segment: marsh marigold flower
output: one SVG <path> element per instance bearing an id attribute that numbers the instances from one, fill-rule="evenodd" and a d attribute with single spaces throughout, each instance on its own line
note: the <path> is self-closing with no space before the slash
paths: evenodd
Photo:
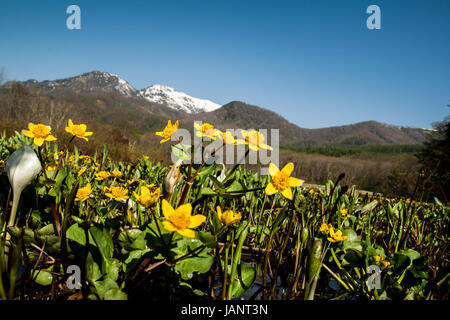
<path id="1" fill-rule="evenodd" d="M 245 140 L 239 139 L 238 138 L 237 143 L 248 144 L 249 148 L 255 151 L 258 151 L 260 147 L 261 148 L 269 150 L 273 150 L 272 149 L 269 145 L 265 144 L 264 143 L 264 139 L 265 141 L 264 135 L 259 132 L 260 131 L 253 130 L 249 131 L 243 130 L 241 130 L 241 133 L 244 139 Z"/>
<path id="2" fill-rule="evenodd" d="M 127 200 L 129 198 L 128 194 L 128 190 L 124 188 L 116 186 L 112 186 L 114 187 L 106 187 L 103 189 L 105 193 L 106 196 L 113 199 L 117 201 Z"/>
<path id="3" fill-rule="evenodd" d="M 30 123 L 29 122 L 28 127 L 29 130 L 22 130 L 22 133 L 26 136 L 32 138 L 34 138 L 33 143 L 38 146 L 41 146 L 44 142 L 45 141 L 54 141 L 58 140 L 52 135 L 51 134 L 51 127 L 47 126 L 43 124 L 36 124 Z"/>
<path id="4" fill-rule="evenodd" d="M 204 123 L 201 125 L 197 123 L 194 123 L 194 126 L 196 130 L 196 136 L 199 137 L 208 137 L 215 141 L 216 137 L 216 135 L 220 134 L 220 131 L 214 128 L 214 126 L 208 123 Z"/>
<path id="5" fill-rule="evenodd" d="M 148 207 L 149 206 L 155 204 L 158 200 L 160 196 L 160 189 L 159 187 L 152 191 L 148 188 L 150 187 L 142 186 L 140 190 L 141 194 L 139 195 L 135 192 L 133 190 L 133 194 L 137 202 L 144 206 Z"/>
<path id="6" fill-rule="evenodd" d="M 85 187 L 81 188 L 78 189 L 75 200 L 78 201 L 83 201 L 87 200 L 92 192 L 91 184 L 89 182 Z"/>
<path id="7" fill-rule="evenodd" d="M 377 255 L 374 256 L 375 261 L 376 261 L 382 264 L 385 268 L 389 266 L 390 264 L 390 262 L 384 259 L 386 258 L 382 255 L 379 256 Z"/>
<path id="8" fill-rule="evenodd" d="M 174 132 L 178 130 L 179 122 L 178 120 L 176 121 L 174 125 L 172 125 L 171 120 L 168 120 L 168 122 L 165 128 L 160 132 L 156 132 L 156 135 L 163 137 L 163 138 L 160 142 L 160 144 L 169 140 L 170 140 Z"/>
<path id="9" fill-rule="evenodd" d="M 329 234 L 328 241 L 333 242 L 338 242 L 343 241 L 347 239 L 347 236 L 343 236 L 342 233 L 343 232 L 339 230 L 335 232 L 333 227 L 331 226 L 329 229 Z"/>
<path id="10" fill-rule="evenodd" d="M 77 125 L 73 124 L 72 120 L 70 118 L 68 121 L 68 125 L 65 129 L 65 131 L 71 134 L 76 137 L 83 139 L 88 142 L 88 138 L 85 138 L 92 135 L 94 133 L 92 132 L 86 132 L 87 127 L 85 124 L 81 124 Z"/>
<path id="11" fill-rule="evenodd" d="M 108 172 L 104 171 L 101 171 L 96 174 L 96 180 L 101 181 L 109 178 L 112 175 Z"/>
<path id="12" fill-rule="evenodd" d="M 239 144 L 243 144 L 243 140 L 237 140 L 230 131 L 223 132 L 219 131 L 218 130 L 217 135 L 221 140 L 222 140 L 224 144 L 235 145 Z"/>
<path id="13" fill-rule="evenodd" d="M 176 232 L 183 236 L 190 238 L 195 238 L 195 233 L 192 229 L 197 227 L 201 225 L 207 218 L 203 215 L 191 215 L 192 209 L 191 204 L 184 204 L 175 209 L 171 206 L 169 202 L 164 199 L 162 201 L 162 208 L 163 214 L 166 220 L 162 222 L 165 229 L 171 232 Z"/>
<path id="14" fill-rule="evenodd" d="M 222 213 L 220 206 L 217 206 L 217 212 L 219 220 L 224 224 L 228 226 L 233 224 L 239 221 L 241 218 L 242 217 L 240 213 L 238 212 L 234 212 L 231 210 L 226 210 Z"/>
<path id="15" fill-rule="evenodd" d="M 113 170 L 111 174 L 112 174 L 113 177 L 118 178 L 122 177 L 122 175 L 123 175 L 121 171 L 117 170 Z"/>
<path id="16" fill-rule="evenodd" d="M 304 181 L 300 179 L 296 178 L 290 176 L 294 168 L 294 163 L 289 163 L 280 171 L 276 165 L 271 162 L 269 165 L 269 173 L 272 177 L 272 181 L 266 187 L 265 191 L 267 195 L 272 195 L 281 190 L 282 195 L 288 199 L 292 200 L 293 196 L 292 192 L 291 187 L 296 187 L 302 185 Z"/>
<path id="17" fill-rule="evenodd" d="M 324 234 L 328 234 L 329 233 L 331 228 L 332 228 L 331 224 L 328 224 L 328 225 L 324 223 L 323 222 L 319 230 L 319 231 Z"/>
<path id="18" fill-rule="evenodd" d="M 341 209 L 340 212 L 343 217 L 346 217 L 348 214 L 348 209 L 344 208 L 345 209 Z"/>

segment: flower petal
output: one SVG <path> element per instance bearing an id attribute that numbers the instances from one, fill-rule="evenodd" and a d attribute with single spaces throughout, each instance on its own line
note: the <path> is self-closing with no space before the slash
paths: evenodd
<path id="1" fill-rule="evenodd" d="M 190 216 L 192 211 L 192 205 L 189 203 L 181 205 L 175 210 L 179 213 L 182 213 Z"/>
<path id="2" fill-rule="evenodd" d="M 301 186 L 304 182 L 305 181 L 297 178 L 291 177 L 289 177 L 289 183 L 290 187 L 296 187 Z"/>
<path id="3" fill-rule="evenodd" d="M 162 201 L 162 208 L 163 214 L 166 219 L 169 219 L 170 215 L 175 211 L 168 201 L 164 199 Z"/>
<path id="4" fill-rule="evenodd" d="M 167 220 L 166 220 L 162 222 L 163 225 L 166 230 L 170 232 L 177 231 L 177 228 L 172 224 L 173 223 Z"/>
<path id="5" fill-rule="evenodd" d="M 281 171 L 285 174 L 289 176 L 291 175 L 294 169 L 294 165 L 291 161 L 290 163 L 286 164 L 284 168 Z"/>
<path id="6" fill-rule="evenodd" d="M 189 224 L 188 228 L 195 228 L 199 226 L 205 221 L 206 221 L 206 216 L 202 215 L 198 214 L 200 215 L 197 215 L 191 216 L 190 220 L 190 224 Z"/>
<path id="7" fill-rule="evenodd" d="M 294 199 L 293 198 L 293 194 L 292 191 L 290 187 L 286 188 L 281 192 L 284 197 L 290 200 Z"/>
<path id="8" fill-rule="evenodd" d="M 34 138 L 34 144 L 38 146 L 41 146 L 43 144 L 44 140 L 43 138 Z"/>
<path id="9" fill-rule="evenodd" d="M 189 229 L 185 229 L 183 230 L 176 230 L 179 234 L 185 237 L 190 238 L 195 238 L 195 232 L 193 230 Z"/>
<path id="10" fill-rule="evenodd" d="M 269 174 L 273 177 L 279 172 L 279 168 L 273 163 L 271 162 L 269 165 Z"/>
<path id="11" fill-rule="evenodd" d="M 272 183 L 268 183 L 268 184 L 265 189 L 265 193 L 268 195 L 272 195 L 278 192 L 278 191 L 274 186 Z"/>

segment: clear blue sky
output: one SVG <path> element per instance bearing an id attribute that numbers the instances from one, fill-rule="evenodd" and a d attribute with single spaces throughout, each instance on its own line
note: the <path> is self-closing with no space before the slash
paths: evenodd
<path id="1" fill-rule="evenodd" d="M 238 100 L 273 110 L 301 127 L 313 128 L 354 123 L 367 120 L 375 120 L 397 125 L 431 127 L 431 123 L 442 119 L 449 114 L 450 90 L 450 0 L 404 0 L 262 1 L 239 0 L 79 1 L 9 1 L 1 0 L 0 5 L 0 68 L 4 66 L 8 80 L 46 80 L 63 78 L 94 70 L 99 70 L 117 74 L 138 89 L 157 83 L 167 85 L 196 97 L 206 98 L 220 104 Z M 81 7 L 82 30 L 66 29 L 66 9 L 72 3 Z M 376 3 L 381 9 L 381 30 L 369 30 L 366 26 L 366 7 Z"/>

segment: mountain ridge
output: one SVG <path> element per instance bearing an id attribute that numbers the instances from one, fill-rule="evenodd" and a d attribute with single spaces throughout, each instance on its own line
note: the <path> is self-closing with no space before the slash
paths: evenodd
<path id="1" fill-rule="evenodd" d="M 302 128 L 284 118 L 273 111 L 239 101 L 232 101 L 222 106 L 208 100 L 192 97 L 167 86 L 159 85 L 154 85 L 138 90 L 117 75 L 99 71 L 93 71 L 65 79 L 40 81 L 30 80 L 19 82 L 31 90 L 37 90 L 42 94 L 61 99 L 76 99 L 73 95 L 86 96 L 92 108 L 98 108 L 101 97 L 116 97 L 106 105 L 117 103 L 124 107 L 128 105 L 133 105 L 133 112 L 142 113 L 142 116 L 134 116 L 131 121 L 126 121 L 128 115 L 119 108 L 114 110 L 114 117 L 122 117 L 122 122 L 135 127 L 140 131 L 150 129 L 142 120 L 135 119 L 150 119 L 154 117 L 161 120 L 166 119 L 180 119 L 181 123 L 189 126 L 195 121 L 208 122 L 223 130 L 232 128 L 253 129 L 280 129 L 280 143 L 287 145 L 309 146 L 314 145 L 337 145 L 398 144 L 419 144 L 425 141 L 427 129 L 392 125 L 371 120 L 345 125 L 314 129 Z M 103 121 L 109 122 L 108 116 L 102 116 Z M 199 102 L 209 102 L 202 105 L 195 105 Z M 12 86 L 9 82 L 4 87 Z"/>

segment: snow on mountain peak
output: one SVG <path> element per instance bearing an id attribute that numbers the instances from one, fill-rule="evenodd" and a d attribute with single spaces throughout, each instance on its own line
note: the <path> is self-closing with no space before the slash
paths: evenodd
<path id="1" fill-rule="evenodd" d="M 155 84 L 147 88 L 140 91 L 141 96 L 148 100 L 152 102 L 166 105 L 171 108 L 176 110 L 181 111 L 192 114 L 204 112 L 210 112 L 216 110 L 222 106 L 220 105 L 208 100 L 193 97 L 183 92 L 179 92 L 172 88 L 164 85 Z"/>

